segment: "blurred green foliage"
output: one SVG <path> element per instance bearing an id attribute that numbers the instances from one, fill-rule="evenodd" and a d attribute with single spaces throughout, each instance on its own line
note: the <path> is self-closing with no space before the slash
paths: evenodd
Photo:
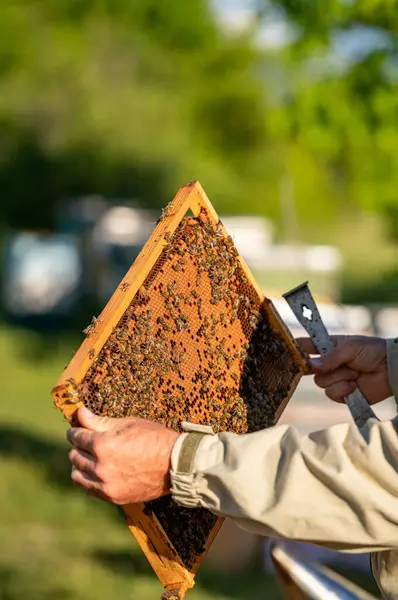
<path id="1" fill-rule="evenodd" d="M 315 0 L 307 1 L 285 0 L 281 2 L 273 0 L 272 5 L 284 9 L 286 18 L 293 28 L 294 40 L 282 54 L 287 72 L 288 89 L 281 109 L 288 124 L 286 129 L 289 142 L 297 145 L 301 153 L 316 157 L 317 168 L 326 175 L 325 179 L 333 189 L 332 195 L 348 205 L 384 214 L 390 227 L 390 233 L 398 240 L 398 105 L 397 85 L 398 81 L 398 2 L 394 0 Z M 325 192 L 319 187 L 317 192 L 321 197 Z M 300 177 L 306 178 L 305 169 Z"/>
<path id="2" fill-rule="evenodd" d="M 254 32 L 229 38 L 218 26 L 210 6 L 203 0 L 181 3 L 174 0 L 129 2 L 122 0 L 48 0 L 38 3 L 28 0 L 5 0 L 0 7 L 0 62 L 3 82 L 0 98 L 0 184 L 3 191 L 3 217 L 18 224 L 51 225 L 51 203 L 61 195 L 91 193 L 139 197 L 143 202 L 159 207 L 186 179 L 199 178 L 223 210 L 245 210 L 275 215 L 276 191 L 281 174 L 287 171 L 295 178 L 298 205 L 302 214 L 317 220 L 331 216 L 346 203 L 384 209 L 397 220 L 396 182 L 398 97 L 396 92 L 396 2 L 341 2 L 336 0 L 304 2 L 275 2 L 295 29 L 295 41 L 279 52 L 261 51 L 254 43 Z M 370 44 L 362 57 L 339 68 L 326 59 L 335 33 L 366 27 L 383 31 L 385 44 Z M 272 7 L 267 1 L 260 16 L 265 18 Z M 282 93 L 275 93 L 275 79 L 283 83 Z"/>
<path id="3" fill-rule="evenodd" d="M 261 86 L 252 73 L 257 53 L 247 39 L 225 40 L 216 26 L 211 9 L 201 0 L 184 3 L 168 0 L 160 3 L 153 0 L 134 2 L 98 0 L 67 2 L 52 0 L 37 3 L 30 0 L 5 0 L 0 7 L 0 51 L 3 75 L 0 102 L 0 185 L 3 191 L 3 215 L 13 225 L 51 226 L 51 205 L 58 197 L 70 194 L 100 193 L 112 196 L 132 196 L 152 206 L 161 207 L 187 179 L 198 178 L 225 202 L 240 203 L 249 185 L 252 158 L 265 142 L 265 122 Z"/>
<path id="4" fill-rule="evenodd" d="M 209 0 L 194 0 L 184 3 L 173 0 L 68 0 L 4 0 L 0 5 L 0 69 L 1 74 L 0 113 L 0 226 L 52 227 L 54 202 L 64 196 L 101 193 L 110 197 L 130 197 L 156 209 L 164 205 L 184 182 L 198 178 L 221 213 L 260 213 L 279 221 L 280 182 L 286 173 L 292 178 L 302 237 L 310 241 L 334 242 L 343 221 L 358 225 L 364 212 L 373 211 L 384 219 L 392 240 L 398 240 L 398 44 L 397 40 L 398 4 L 397 0 L 259 0 L 251 2 L 256 18 L 245 32 L 234 35 L 221 28 Z M 289 43 L 275 49 L 255 43 L 262 26 L 277 14 L 291 33 Z"/>

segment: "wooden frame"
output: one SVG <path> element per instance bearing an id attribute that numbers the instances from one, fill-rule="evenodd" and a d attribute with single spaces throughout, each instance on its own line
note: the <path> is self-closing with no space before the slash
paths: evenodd
<path id="1" fill-rule="evenodd" d="M 181 187 L 174 199 L 167 207 L 150 237 L 141 252 L 102 312 L 93 325 L 91 330 L 63 373 L 52 393 L 56 405 L 69 420 L 73 420 L 74 413 L 82 403 L 72 395 L 75 385 L 81 382 L 134 297 L 145 281 L 151 269 L 167 244 L 167 237 L 174 232 L 188 211 L 192 211 L 194 216 L 198 217 L 202 209 L 206 210 L 208 218 L 215 224 L 219 223 L 219 218 L 199 182 L 192 182 Z M 149 515 L 145 513 L 143 504 L 123 506 L 128 525 L 138 542 L 161 582 L 169 590 L 175 590 L 175 597 L 183 598 L 186 590 L 194 585 L 194 576 L 202 561 L 205 554 L 201 555 L 191 570 L 187 570 L 176 551 L 170 543 L 160 523 L 154 514 Z M 308 365 L 272 303 L 265 297 L 243 259 L 238 257 L 245 274 L 261 300 L 267 303 L 267 310 L 271 324 L 280 332 L 300 370 L 293 380 L 287 395 L 276 413 L 278 420 Z M 219 518 L 207 539 L 206 552 L 220 529 L 223 519 Z M 229 235 L 221 225 L 224 236 Z"/>

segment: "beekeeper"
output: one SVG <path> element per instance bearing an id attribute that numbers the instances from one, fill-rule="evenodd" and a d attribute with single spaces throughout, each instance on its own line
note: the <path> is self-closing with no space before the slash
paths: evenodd
<path id="1" fill-rule="evenodd" d="M 337 550 L 355 552 L 372 552 L 372 569 L 386 600 L 398 600 L 398 531 L 398 437 L 395 422 L 371 422 L 360 433 L 354 424 L 341 424 L 307 435 L 301 435 L 294 427 L 283 425 L 249 434 L 220 433 L 216 435 L 203 431 L 179 434 L 156 423 L 134 418 L 114 419 L 96 416 L 81 407 L 78 414 L 81 427 L 69 429 L 67 436 L 73 447 L 70 453 L 73 481 L 89 493 L 116 504 L 147 501 L 171 492 L 176 502 L 186 507 L 204 507 L 216 514 L 234 519 L 243 528 L 261 535 L 313 543 Z M 336 348 L 325 357 L 311 359 L 316 382 L 332 400 L 339 402 L 358 385 L 371 404 L 393 395 L 398 399 L 398 340 L 352 336 L 334 337 Z M 309 339 L 299 339 L 299 343 L 305 352 L 315 355 L 315 349 Z"/>

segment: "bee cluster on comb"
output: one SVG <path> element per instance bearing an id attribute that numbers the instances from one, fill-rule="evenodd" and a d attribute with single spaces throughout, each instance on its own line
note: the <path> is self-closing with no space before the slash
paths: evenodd
<path id="1" fill-rule="evenodd" d="M 214 432 L 229 431 L 240 433 L 257 431 L 275 423 L 302 370 L 299 354 L 268 301 L 259 294 L 232 241 L 205 202 L 196 211 L 196 217 L 182 216 L 174 228 L 166 229 L 167 210 L 161 218 L 163 229 L 163 246 L 143 282 L 110 332 L 99 351 L 88 350 L 89 366 L 79 381 L 69 378 L 65 400 L 82 402 L 96 414 L 118 417 L 134 416 L 154 420 L 180 432 L 182 421 L 210 425 Z M 220 519 L 203 509 L 188 509 L 177 506 L 169 496 L 145 504 L 143 512 L 157 523 L 185 569 L 194 572 L 208 548 L 209 537 Z M 101 316 L 89 326 L 86 335 L 92 336 L 101 325 Z M 124 281 L 119 288 L 120 292 L 129 293 L 130 284 Z"/>

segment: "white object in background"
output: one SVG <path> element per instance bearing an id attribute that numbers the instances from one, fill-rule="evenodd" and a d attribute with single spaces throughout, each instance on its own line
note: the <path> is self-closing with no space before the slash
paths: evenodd
<path id="1" fill-rule="evenodd" d="M 108 210 L 94 228 L 93 235 L 94 242 L 98 245 L 121 245 L 125 246 L 132 245 L 138 246 L 143 245 L 146 241 L 153 228 L 153 224 L 150 219 L 149 213 L 126 206 L 114 206 Z"/>
<path id="2" fill-rule="evenodd" d="M 251 265 L 259 269 L 284 271 L 291 270 L 298 270 L 328 273 L 338 272 L 341 268 L 342 264 L 342 258 L 340 252 L 335 248 L 331 246 L 311 246 L 299 245 L 275 244 L 263 249 L 263 254 L 256 253 L 251 256 Z M 245 258 L 245 248 L 242 248 L 242 254 Z M 251 244 L 249 239 L 246 244 Z M 238 245 L 237 243 L 238 250 L 241 251 Z"/>
<path id="3" fill-rule="evenodd" d="M 28 232 L 18 233 L 11 246 L 10 257 L 10 273 L 3 292 L 5 306 L 9 312 L 19 317 L 24 317 L 28 315 L 45 315 L 54 310 L 61 301 L 76 292 L 82 275 L 82 266 L 78 248 L 75 240 L 72 236 L 56 235 L 44 235 Z"/>
<path id="4" fill-rule="evenodd" d="M 302 265 L 310 270 L 321 272 L 333 272 L 339 270 L 342 266 L 342 257 L 340 252 L 334 247 L 321 245 L 323 246 L 308 246 L 304 248 L 305 254 L 305 261 Z"/>
<path id="5" fill-rule="evenodd" d="M 398 309 L 394 307 L 390 307 L 388 308 L 380 309 L 377 316 L 377 325 L 379 329 L 380 333 L 383 337 L 394 337 L 398 336 Z"/>
<path id="6" fill-rule="evenodd" d="M 371 313 L 369 309 L 363 306 L 343 306 L 344 310 L 346 314 L 346 325 L 347 333 L 358 334 L 356 335 L 365 334 L 371 335 L 372 331 L 372 322 Z M 398 320 L 397 323 L 398 326 Z"/>
<path id="7" fill-rule="evenodd" d="M 264 257 L 268 252 L 273 236 L 273 227 L 270 221 L 265 218 L 261 217 L 237 216 L 239 217 L 221 217 L 221 221 L 229 234 L 233 239 L 235 245 L 241 255 L 248 262 L 257 261 L 264 261 Z"/>

